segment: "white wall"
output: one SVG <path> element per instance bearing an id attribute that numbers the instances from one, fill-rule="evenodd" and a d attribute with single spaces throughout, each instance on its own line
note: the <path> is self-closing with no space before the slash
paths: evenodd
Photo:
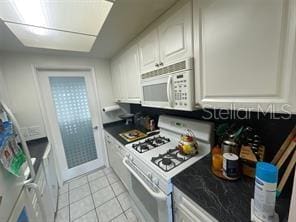
<path id="1" fill-rule="evenodd" d="M 6 85 L 4 77 L 2 70 L 2 57 L 0 54 L 0 101 L 4 101 L 7 102 L 7 96 Z"/>
<path id="2" fill-rule="evenodd" d="M 2 53 L 2 71 L 6 80 L 8 96 L 11 108 L 18 120 L 21 127 L 41 126 L 41 133 L 40 137 L 46 136 L 45 129 L 40 108 L 34 77 L 34 72 L 33 65 L 40 66 L 48 66 L 64 68 L 73 68 L 81 66 L 94 67 L 97 81 L 98 92 L 99 100 L 101 107 L 113 105 L 113 98 L 111 80 L 109 61 L 91 58 L 56 56 L 33 54 L 7 53 Z M 117 120 L 116 115 L 107 115 L 102 113 L 103 123 L 105 123 Z"/>
<path id="3" fill-rule="evenodd" d="M 3 98 L 4 91 L 3 93 L 4 85 L 4 79 L 2 71 L 1 62 L 2 59 L 0 55 L 0 102 Z"/>

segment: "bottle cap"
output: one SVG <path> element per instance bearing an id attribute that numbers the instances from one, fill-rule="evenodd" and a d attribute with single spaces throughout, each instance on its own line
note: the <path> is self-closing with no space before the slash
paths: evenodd
<path id="1" fill-rule="evenodd" d="M 256 165 L 256 177 L 266 182 L 271 183 L 276 183 L 278 179 L 278 171 L 277 167 L 272 164 L 264 162 L 258 162 Z"/>

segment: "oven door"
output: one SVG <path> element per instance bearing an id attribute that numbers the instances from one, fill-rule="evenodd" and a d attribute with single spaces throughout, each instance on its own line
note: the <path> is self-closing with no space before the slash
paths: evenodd
<path id="1" fill-rule="evenodd" d="M 173 92 L 172 83 L 173 77 L 170 75 L 164 75 L 164 76 L 152 79 L 146 80 L 142 80 L 141 84 L 141 88 L 142 104 L 144 106 L 152 107 L 165 108 L 173 108 L 174 103 L 173 102 Z"/>
<path id="2" fill-rule="evenodd" d="M 140 211 L 143 217 L 144 217 L 144 221 L 159 222 L 172 222 L 172 199 L 171 195 L 167 195 L 150 181 L 150 179 L 144 174 L 131 162 L 125 157 L 123 161 L 124 164 L 131 173 L 131 185 L 128 189 L 131 196 L 137 207 Z"/>

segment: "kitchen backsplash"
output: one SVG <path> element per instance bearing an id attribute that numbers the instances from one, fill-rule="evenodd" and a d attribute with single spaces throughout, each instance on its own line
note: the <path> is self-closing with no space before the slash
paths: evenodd
<path id="1" fill-rule="evenodd" d="M 207 121 L 214 122 L 216 126 L 222 123 L 233 123 L 235 122 L 253 127 L 258 133 L 262 137 L 263 143 L 266 147 L 265 161 L 271 161 L 274 156 L 281 145 L 289 133 L 296 124 L 296 115 L 280 114 L 269 114 L 256 112 L 233 111 L 216 109 L 198 110 L 192 112 L 161 109 L 145 107 L 135 104 L 131 104 L 131 112 L 134 113 L 140 112 L 144 112 L 152 116 L 158 120 L 158 116 L 162 114 L 172 115 L 179 116 L 201 120 Z M 290 177 L 288 182 L 286 191 L 290 193 L 293 179 L 294 178 Z M 280 170 L 280 174 L 282 174 L 284 170 Z M 281 169 L 285 169 L 285 166 Z"/>

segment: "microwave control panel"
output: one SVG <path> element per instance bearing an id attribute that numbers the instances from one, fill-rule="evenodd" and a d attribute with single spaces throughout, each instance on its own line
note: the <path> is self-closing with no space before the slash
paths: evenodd
<path id="1" fill-rule="evenodd" d="M 193 97 L 192 99 L 193 87 L 193 80 L 192 75 L 193 77 L 193 72 L 189 71 L 175 75 L 174 76 L 173 78 L 174 104 L 175 107 L 184 108 L 188 107 L 192 105 Z"/>

